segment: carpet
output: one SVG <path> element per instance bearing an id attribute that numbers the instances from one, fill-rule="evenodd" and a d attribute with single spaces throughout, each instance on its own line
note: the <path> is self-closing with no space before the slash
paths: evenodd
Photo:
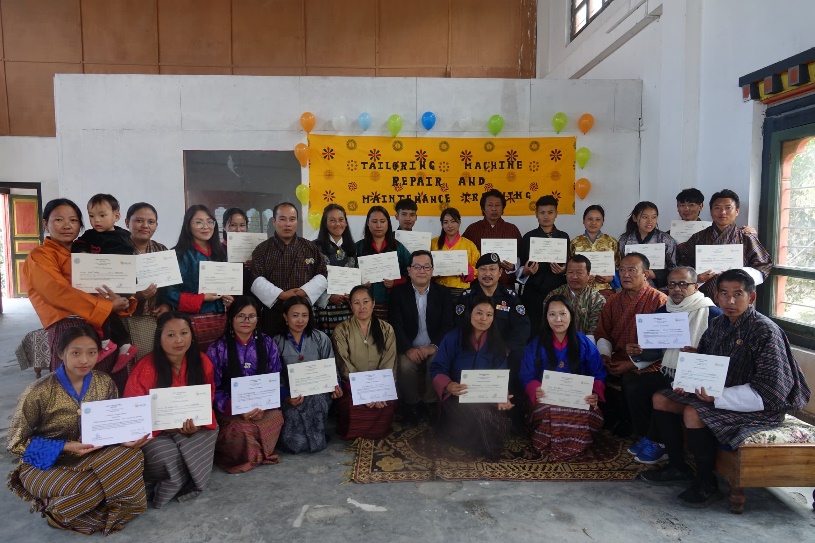
<path id="1" fill-rule="evenodd" d="M 356 454 L 350 475 L 352 482 L 363 483 L 444 480 L 449 481 L 482 480 L 533 481 L 630 481 L 649 466 L 636 463 L 633 456 L 626 451 L 633 440 L 619 438 L 606 431 L 595 434 L 593 443 L 585 453 L 568 461 L 549 462 L 532 447 L 530 438 L 511 434 L 498 460 L 476 457 L 436 438 L 428 425 L 423 424 L 413 428 L 397 431 L 382 440 L 359 439 L 349 447 Z"/>

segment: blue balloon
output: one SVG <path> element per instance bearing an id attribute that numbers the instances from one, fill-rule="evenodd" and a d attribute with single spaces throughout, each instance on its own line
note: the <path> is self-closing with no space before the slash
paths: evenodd
<path id="1" fill-rule="evenodd" d="M 372 122 L 372 118 L 370 114 L 366 112 L 362 112 L 359 116 L 358 120 L 359 124 L 363 131 L 366 131 L 371 126 Z"/>
<path id="2" fill-rule="evenodd" d="M 434 113 L 428 111 L 423 114 L 421 120 L 422 124 L 425 129 L 429 131 L 434 126 L 436 121 L 436 117 Z"/>

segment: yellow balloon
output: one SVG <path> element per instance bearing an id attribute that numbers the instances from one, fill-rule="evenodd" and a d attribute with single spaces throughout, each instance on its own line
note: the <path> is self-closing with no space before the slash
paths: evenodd
<path id="1" fill-rule="evenodd" d="M 301 202 L 302 205 L 307 205 L 309 201 L 309 186 L 302 184 L 297 186 L 295 191 L 297 199 Z"/>
<path id="2" fill-rule="evenodd" d="M 321 224 L 322 214 L 321 212 L 309 212 L 308 217 L 308 222 L 315 230 L 319 230 L 320 224 Z"/>

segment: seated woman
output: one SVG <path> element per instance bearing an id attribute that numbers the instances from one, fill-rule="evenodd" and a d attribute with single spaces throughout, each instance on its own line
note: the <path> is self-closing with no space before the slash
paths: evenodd
<path id="1" fill-rule="evenodd" d="M 8 434 L 8 451 L 21 457 L 21 462 L 9 476 L 8 487 L 22 499 L 33 502 L 31 511 L 40 511 L 52 527 L 88 534 L 101 530 L 106 535 L 123 529 L 125 524 L 146 510 L 145 486 L 142 479 L 143 455 L 139 449 L 146 441 L 146 436 L 140 441 L 102 447 L 80 443 L 80 403 L 118 398 L 116 386 L 107 374 L 93 371 L 101 346 L 99 337 L 90 325 L 82 324 L 63 331 L 57 351 L 62 363 L 56 371 L 28 386 L 20 398 Z"/>
<path id="2" fill-rule="evenodd" d="M 214 450 L 218 433 L 214 413 L 211 424 L 195 426 L 193 419 L 186 419 L 181 428 L 153 432 L 153 436 L 142 449 L 144 453 L 144 477 L 147 497 L 155 508 L 161 508 L 175 497 L 181 502 L 194 498 L 202 492 L 208 481 L 212 471 Z M 177 312 L 166 312 L 158 318 L 153 352 L 138 363 L 130 374 L 123 396 L 128 397 L 147 395 L 151 389 L 208 384 L 212 389 L 212 395 L 214 400 L 214 373 L 211 360 L 200 351 L 188 315 Z"/>
<path id="3" fill-rule="evenodd" d="M 215 398 L 214 405 L 219 431 L 215 447 L 215 464 L 229 473 L 240 473 L 248 471 L 262 464 L 278 464 L 278 457 L 274 452 L 283 424 L 283 416 L 279 408 L 264 410 L 257 408 L 239 415 L 232 414 L 230 385 L 231 378 L 281 372 L 281 365 L 278 349 L 272 339 L 256 330 L 261 305 L 254 298 L 237 296 L 227 312 L 227 329 L 225 335 L 210 346 L 206 352 L 214 367 Z"/>
<path id="4" fill-rule="evenodd" d="M 430 368 L 430 375 L 440 401 L 440 422 L 437 435 L 444 436 L 459 447 L 490 458 L 498 458 L 511 428 L 511 421 L 506 412 L 512 408 L 511 395 L 507 395 L 507 401 L 497 404 L 459 403 L 459 397 L 467 393 L 467 385 L 460 384 L 462 370 L 507 369 L 507 350 L 499 335 L 497 328 L 493 326 L 495 308 L 491 298 L 481 295 L 474 298 L 469 314 L 461 327 L 446 334 L 439 347 Z"/>
<path id="5" fill-rule="evenodd" d="M 544 306 L 544 317 L 541 332 L 527 346 L 524 352 L 519 378 L 533 408 L 530 418 L 534 448 L 543 453 L 549 452 L 549 460 L 558 461 L 583 453 L 592 441 L 592 433 L 600 430 L 603 425 L 603 417 L 597 401 L 604 401 L 605 380 L 607 373 L 597 348 L 585 335 L 576 331 L 573 309 L 565 296 L 555 295 L 547 300 Z M 544 370 L 583 375 L 594 377 L 593 392 L 584 399 L 590 406 L 588 410 L 546 404 L 545 390 L 542 384 Z"/>
<path id="6" fill-rule="evenodd" d="M 274 339 L 284 367 L 281 378 L 281 393 L 283 417 L 285 421 L 281 437 L 281 445 L 287 450 L 293 453 L 308 452 L 317 452 L 326 448 L 327 444 L 325 425 L 331 400 L 342 396 L 342 389 L 337 385 L 332 393 L 291 397 L 288 382 L 286 369 L 289 365 L 335 357 L 331 341 L 325 333 L 315 329 L 315 320 L 309 300 L 305 297 L 293 296 L 285 301 L 282 308 L 287 331 L 286 335 L 277 335 Z"/>
<path id="7" fill-rule="evenodd" d="M 351 373 L 387 369 L 396 370 L 396 343 L 393 328 L 386 322 L 374 315 L 374 296 L 371 287 L 360 285 L 353 288 L 349 296 L 353 316 L 336 327 L 332 338 L 337 366 L 342 382 L 343 394 L 337 403 L 338 411 L 337 431 L 342 439 L 351 440 L 360 437 L 374 439 L 384 437 L 390 433 L 396 401 L 378 402 L 354 406 L 351 393 L 349 377 Z"/>

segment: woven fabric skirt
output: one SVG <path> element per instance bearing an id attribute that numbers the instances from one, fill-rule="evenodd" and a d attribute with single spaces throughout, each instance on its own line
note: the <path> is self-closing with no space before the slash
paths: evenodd
<path id="1" fill-rule="evenodd" d="M 106 535 L 123 529 L 125 524 L 146 510 L 145 488 L 142 477 L 143 465 L 143 455 L 141 450 L 115 445 L 106 447 L 83 456 L 74 463 L 55 466 L 47 470 L 41 470 L 23 462 L 9 476 L 8 487 L 21 498 L 32 503 L 31 512 L 41 512 L 51 526 L 90 535 L 100 530 Z"/>
<path id="2" fill-rule="evenodd" d="M 132 316 L 122 319 L 131 336 L 132 345 L 137 346 L 139 350 L 134 359 L 130 364 L 128 370 L 132 369 L 133 365 L 144 357 L 152 352 L 154 348 L 154 341 L 157 322 L 156 318 L 151 316 Z"/>
<path id="3" fill-rule="evenodd" d="M 503 449 L 504 445 L 512 426 L 511 419 L 506 411 L 499 411 L 496 405 L 490 404 L 461 404 L 456 396 L 452 396 L 442 402 L 440 410 L 441 418 L 437 435 L 442 436 L 458 448 L 467 450 L 476 454 L 491 457 L 497 457 Z"/>
<path id="4" fill-rule="evenodd" d="M 359 438 L 374 439 L 380 439 L 392 433 L 392 423 L 396 405 L 396 401 L 388 401 L 385 408 L 370 408 L 364 405 L 354 406 L 351 392 L 348 386 L 343 386 L 343 396 L 336 401 L 338 416 L 336 429 L 341 439 L 350 440 Z"/>
<path id="5" fill-rule="evenodd" d="M 211 430 L 203 428 L 191 435 L 185 435 L 178 433 L 162 433 L 149 440 L 142 449 L 144 453 L 144 478 L 147 497 L 155 508 L 161 508 L 174 498 L 181 502 L 197 497 L 203 490 L 211 475 L 215 445 L 218 435 L 218 430 Z"/>
<path id="6" fill-rule="evenodd" d="M 329 304 L 324 308 L 315 306 L 314 310 L 318 325 L 318 329 L 326 334 L 330 337 L 337 325 L 351 317 L 352 313 L 349 306 L 345 305 L 339 306 Z"/>
<path id="7" fill-rule="evenodd" d="M 594 409 L 587 410 L 541 404 L 537 404 L 530 416 L 533 446 L 542 453 L 548 453 L 550 461 L 560 461 L 583 453 L 592 444 L 592 434 L 602 429 L 604 420 L 601 411 Z"/>
<path id="8" fill-rule="evenodd" d="M 224 334 L 226 327 L 226 313 L 208 313 L 206 314 L 190 315 L 193 330 L 201 352 L 205 352 L 209 346 L 220 338 Z"/>
<path id="9" fill-rule="evenodd" d="M 283 425 L 284 420 L 280 409 L 272 409 L 264 412 L 264 416 L 259 420 L 245 420 L 240 416 L 229 416 L 216 413 L 219 430 L 215 448 L 214 463 L 220 468 L 229 473 L 243 473 L 249 471 L 262 464 L 275 464 L 279 463 L 279 457 L 274 453 Z"/>
<path id="10" fill-rule="evenodd" d="M 281 405 L 285 421 L 280 438 L 280 445 L 291 453 L 310 452 L 317 452 L 326 448 L 327 444 L 325 429 L 328 412 L 331 405 L 331 394 L 318 394 L 304 397 L 303 403 L 297 406 L 292 406 L 284 401 Z"/>
<path id="11" fill-rule="evenodd" d="M 373 313 L 377 318 L 386 322 L 389 322 L 389 302 L 377 302 L 374 308 Z"/>

